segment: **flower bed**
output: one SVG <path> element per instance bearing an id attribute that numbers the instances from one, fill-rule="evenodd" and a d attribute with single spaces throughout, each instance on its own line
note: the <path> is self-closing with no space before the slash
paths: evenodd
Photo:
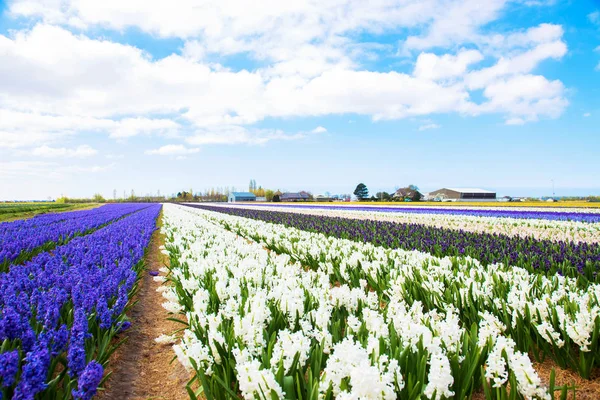
<path id="1" fill-rule="evenodd" d="M 252 220 L 173 205 L 165 205 L 166 252 L 170 257 L 170 285 L 162 288 L 168 311 L 184 314 L 186 327 L 183 338 L 174 348 L 181 363 L 194 372 L 207 398 L 224 399 L 241 394 L 245 398 L 354 398 L 413 399 L 470 398 L 476 391 L 488 398 L 549 398 L 555 387 L 544 387 L 526 352 L 565 359 L 567 367 L 578 363 L 581 375 L 590 375 L 598 347 L 598 284 L 579 290 L 575 280 L 562 277 L 546 278 L 521 269 L 496 265 L 491 270 L 468 258 L 439 258 L 413 251 L 394 250 Z"/>
<path id="2" fill-rule="evenodd" d="M 261 208 L 261 210 L 275 211 L 348 218 L 385 221 L 399 223 L 410 223 L 432 227 L 479 233 L 494 233 L 514 237 L 531 237 L 538 240 L 546 239 L 554 241 L 600 243 L 600 224 L 575 221 L 561 221 L 553 220 L 479 216 L 444 214 L 411 213 L 356 210 L 352 207 L 334 209 L 310 207 L 296 208 L 285 206 L 269 205 Z M 252 209 L 254 206 L 242 204 L 235 204 L 235 207 Z"/>
<path id="3" fill-rule="evenodd" d="M 476 233 L 437 228 L 416 224 L 402 224 L 390 222 L 337 217 L 319 216 L 231 207 L 217 207 L 194 205 L 190 206 L 233 215 L 275 223 L 308 231 L 361 242 L 368 242 L 378 246 L 426 252 L 439 257 L 448 256 L 468 256 L 476 259 L 485 265 L 489 265 L 500 262 L 507 265 L 523 267 L 529 271 L 538 271 L 552 275 L 558 273 L 573 277 L 583 276 L 590 281 L 598 280 L 598 270 L 600 270 L 600 243 L 579 243 L 544 240 L 537 240 L 531 237 L 514 237 L 492 233 Z"/>
<path id="4" fill-rule="evenodd" d="M 103 377 L 104 367 L 116 347 L 113 338 L 129 325 L 124 313 L 130 296 L 135 290 L 138 274 L 143 266 L 141 261 L 154 229 L 161 205 L 144 205 L 144 209 L 106 226 L 86 236 L 76 237 L 67 244 L 56 248 L 52 253 L 41 253 L 22 265 L 12 266 L 9 272 L 0 274 L 0 386 L 1 398 L 26 399 L 42 398 L 55 399 L 73 398 L 91 399 Z"/>
<path id="5" fill-rule="evenodd" d="M 413 214 L 463 215 L 485 217 L 508 218 L 537 219 L 542 219 L 562 221 L 576 221 L 592 223 L 596 223 L 600 222 L 600 212 L 596 209 L 579 209 L 575 210 L 559 209 L 551 209 L 513 208 L 509 209 L 496 207 L 484 207 L 472 208 L 459 206 L 445 207 L 440 206 L 432 207 L 410 206 L 406 207 L 398 206 L 389 207 L 383 206 L 373 206 L 359 205 L 347 206 L 325 205 L 293 205 L 289 204 L 281 207 L 293 208 L 316 209 L 343 210 L 352 210 L 372 212 L 395 212 Z M 271 206 L 268 204 L 247 204 L 256 207 L 266 207 Z"/>
<path id="6" fill-rule="evenodd" d="M 77 211 L 44 215 L 25 220 L 4 223 L 0 223 L 0 271 L 6 270 L 9 264 L 24 262 L 37 252 L 43 251 L 64 243 L 75 236 L 84 234 L 131 213 L 146 208 L 149 204 L 109 204 L 95 209 L 84 211 Z"/>

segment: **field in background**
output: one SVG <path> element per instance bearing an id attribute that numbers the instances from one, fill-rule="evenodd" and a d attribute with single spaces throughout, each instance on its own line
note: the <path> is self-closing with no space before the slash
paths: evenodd
<path id="1" fill-rule="evenodd" d="M 430 202 L 426 201 L 418 202 L 373 202 L 367 201 L 363 202 L 281 202 L 277 203 L 267 202 L 259 202 L 276 206 L 290 204 L 314 205 L 325 206 L 329 205 L 334 206 L 346 206 L 350 207 L 355 206 L 388 206 L 411 207 L 409 206 L 421 207 L 425 206 L 430 207 L 441 206 L 472 207 L 537 207 L 566 208 L 600 208 L 600 202 L 574 201 L 547 202 L 541 201 L 519 202 Z"/>
<path id="2" fill-rule="evenodd" d="M 13 220 L 30 218 L 36 215 L 52 212 L 61 212 L 78 210 L 94 208 L 100 205 L 96 203 L 78 204 L 52 203 L 51 202 L 39 202 L 34 203 L 0 203 L 0 222 L 13 221 Z"/>

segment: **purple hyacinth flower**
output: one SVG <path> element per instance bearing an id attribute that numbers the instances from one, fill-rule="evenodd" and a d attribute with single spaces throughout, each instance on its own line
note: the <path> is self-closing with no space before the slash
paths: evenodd
<path id="1" fill-rule="evenodd" d="M 19 365 L 20 359 L 18 350 L 14 350 L 0 354 L 0 377 L 2 380 L 2 387 L 11 387 L 15 382 L 15 377 L 19 369 Z"/>
<path id="2" fill-rule="evenodd" d="M 98 386 L 102 379 L 104 372 L 102 365 L 95 361 L 91 361 L 85 368 L 78 380 L 78 389 L 72 391 L 72 394 L 75 399 L 90 400 L 96 393 Z"/>
<path id="3" fill-rule="evenodd" d="M 123 321 L 119 326 L 119 332 L 122 332 L 128 330 L 131 326 L 131 322 L 129 321 Z"/>
<path id="4" fill-rule="evenodd" d="M 159 274 L 159 272 L 154 270 L 150 270 L 152 271 L 149 271 L 149 274 L 152 276 L 158 276 Z"/>

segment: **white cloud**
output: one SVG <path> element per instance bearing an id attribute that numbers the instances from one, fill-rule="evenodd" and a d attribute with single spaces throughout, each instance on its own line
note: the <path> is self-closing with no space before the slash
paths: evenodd
<path id="1" fill-rule="evenodd" d="M 469 42 L 480 36 L 479 28 L 497 18 L 500 12 L 508 0 L 490 0 L 483 2 L 476 0 L 462 0 L 464 1 L 444 2 L 435 5 L 437 9 L 432 9 L 427 12 L 428 20 L 428 26 L 425 34 L 418 36 L 409 36 L 403 44 L 402 49 L 405 52 L 413 50 L 423 50 L 438 47 L 454 46 Z"/>
<path id="2" fill-rule="evenodd" d="M 520 75 L 507 79 L 498 81 L 486 87 L 483 95 L 489 100 L 478 107 L 480 112 L 485 112 L 491 110 L 501 110 L 510 116 L 509 121 L 515 121 L 519 123 L 527 121 L 536 121 L 540 115 L 551 118 L 555 118 L 562 113 L 567 104 L 567 100 L 563 98 L 564 86 L 559 80 L 549 81 L 542 76 L 526 75 Z"/>
<path id="3" fill-rule="evenodd" d="M 284 131 L 275 129 L 248 129 L 244 127 L 236 126 L 222 126 L 213 128 L 206 130 L 200 130 L 186 139 L 186 142 L 192 145 L 213 145 L 217 144 L 230 145 L 238 144 L 255 145 L 263 145 L 271 141 L 286 141 L 303 139 L 312 134 L 317 134 L 322 132 L 317 128 L 311 132 L 300 132 L 292 134 L 285 133 Z"/>
<path id="4" fill-rule="evenodd" d="M 230 143 L 259 144 L 274 140 L 290 140 L 307 137 L 308 132 L 291 134 L 276 130 L 263 130 L 250 126 L 269 118 L 314 117 L 335 114 L 357 114 L 380 120 L 445 113 L 472 115 L 497 112 L 506 118 L 517 117 L 527 121 L 558 116 L 567 103 L 562 84 L 558 82 L 548 98 L 521 95 L 518 87 L 505 85 L 504 91 L 514 90 L 523 110 L 508 106 L 495 87 L 513 79 L 539 81 L 533 70 L 544 60 L 562 58 L 568 49 L 562 40 L 563 30 L 559 25 L 543 24 L 523 31 L 498 34 L 480 32 L 481 27 L 497 18 L 507 0 L 474 1 L 412 0 L 401 2 L 344 0 L 288 2 L 266 0 L 259 5 L 234 0 L 212 3 L 190 0 L 167 6 L 162 2 L 131 0 L 125 8 L 120 0 L 99 2 L 67 0 L 14 0 L 9 7 L 12 15 L 39 19 L 45 22 L 0 38 L 0 148 L 47 146 L 83 131 L 103 132 L 118 140 L 141 134 L 156 134 L 182 138 L 190 144 Z M 391 51 L 386 44 L 357 42 L 357 32 L 377 34 L 400 32 L 403 28 L 424 29 L 425 34 L 408 37 L 403 45 L 406 51 L 445 47 L 442 51 L 420 53 L 412 73 L 368 71 L 360 61 L 377 58 L 380 52 Z M 123 30 L 131 26 L 160 37 L 178 37 L 185 40 L 182 55 L 176 54 L 157 60 L 137 47 L 86 37 L 87 29 L 97 28 Z M 237 71 L 207 60 L 240 53 L 258 61 L 259 68 Z M 481 89 L 491 97 L 479 105 L 471 99 L 471 91 Z M 76 26 L 80 35 L 67 30 Z M 489 67 L 477 67 L 484 59 Z M 543 110 L 542 104 L 550 105 L 551 111 Z"/>
<path id="5" fill-rule="evenodd" d="M 105 172 L 111 170 L 116 166 L 115 164 L 101 165 L 85 165 L 61 164 L 57 162 L 35 161 L 29 161 L 18 160 L 14 161 L 0 162 L 0 179 L 21 179 L 24 177 L 37 177 L 46 179 L 61 180 L 76 175 L 85 175 Z"/>
<path id="6" fill-rule="evenodd" d="M 197 153 L 201 150 L 198 148 L 187 148 L 182 145 L 176 145 L 170 144 L 172 145 L 166 145 L 161 147 L 157 149 L 147 150 L 145 153 L 149 155 L 180 155 L 178 156 Z"/>
<path id="7" fill-rule="evenodd" d="M 456 55 L 447 54 L 440 56 L 430 53 L 422 53 L 418 56 L 413 75 L 420 78 L 436 80 L 460 76 L 464 74 L 470 64 L 476 63 L 484 59 L 483 55 L 478 50 L 462 50 Z"/>
<path id="8" fill-rule="evenodd" d="M 110 136 L 114 138 L 125 138 L 135 136 L 139 134 L 159 133 L 166 134 L 175 134 L 180 127 L 179 124 L 174 121 L 165 119 L 151 119 L 139 117 L 137 118 L 128 118 L 115 122 L 114 128 L 110 130 Z"/>
<path id="9" fill-rule="evenodd" d="M 434 123 L 430 123 L 430 124 L 421 125 L 418 129 L 419 131 L 423 131 L 433 129 L 437 129 L 441 127 L 440 125 Z"/>
<path id="10" fill-rule="evenodd" d="M 469 99 L 468 90 L 461 85 L 431 82 L 431 78 L 455 76 L 458 81 L 468 66 L 482 57 L 477 51 L 462 51 L 455 55 L 432 56 L 441 68 L 432 67 L 420 58 L 414 76 L 396 72 L 375 72 L 336 66 L 312 77 L 291 75 L 273 76 L 263 69 L 235 72 L 176 55 L 155 61 L 134 47 L 77 36 L 61 28 L 39 24 L 31 30 L 18 33 L 14 38 L 0 37 L 0 71 L 5 78 L 0 83 L 0 107 L 38 115 L 40 119 L 61 126 L 57 130 L 64 134 L 64 125 L 70 128 L 107 130 L 114 138 L 122 138 L 149 131 L 167 134 L 179 131 L 182 125 L 172 119 L 151 119 L 146 116 L 153 113 L 171 113 L 187 120 L 197 127 L 231 126 L 253 124 L 269 117 L 313 116 L 352 113 L 370 116 L 374 119 L 393 119 L 447 112 L 468 112 L 474 108 Z M 502 59 L 493 67 L 468 72 L 467 79 L 471 88 L 483 87 L 502 75 L 528 73 L 544 58 L 559 58 L 567 50 L 561 41 L 543 44 L 514 58 Z M 117 118 L 126 114 L 130 117 L 123 119 Z M 34 77 L 23 81 L 23 76 Z"/>
<path id="11" fill-rule="evenodd" d="M 37 147 L 31 150 L 31 155 L 38 156 L 46 158 L 85 158 L 90 157 L 97 154 L 97 150 L 94 149 L 88 145 L 82 145 L 75 148 L 70 148 L 60 147 L 62 148 L 50 147 L 45 145 L 43 146 Z"/>
<path id="12" fill-rule="evenodd" d="M 465 81 L 470 89 L 479 89 L 485 87 L 499 78 L 511 75 L 526 74 L 532 71 L 542 61 L 550 58 L 555 59 L 561 59 L 566 53 L 567 47 L 561 40 L 548 43 L 542 43 L 531 49 L 513 56 L 512 57 L 502 58 L 494 65 L 490 67 L 471 72 L 465 77 Z"/>
<path id="13" fill-rule="evenodd" d="M 553 24 L 543 23 L 537 26 L 533 27 L 526 30 L 512 33 L 505 35 L 496 34 L 480 38 L 483 45 L 492 50 L 499 51 L 510 50 L 516 48 L 529 48 L 538 44 L 554 42 L 560 40 L 564 34 L 564 30 L 561 25 Z"/>
<path id="14" fill-rule="evenodd" d="M 262 0 L 259 4 L 238 0 L 225 0 L 217 2 L 208 2 L 200 0 L 185 0 L 168 6 L 157 0 L 129 0 L 126 7 L 118 0 L 106 0 L 101 3 L 90 1 L 68 0 L 19 0 L 11 2 L 10 11 L 15 15 L 27 17 L 39 17 L 49 23 L 70 25 L 79 28 L 100 26 L 121 31 L 128 27 L 137 27 L 143 31 L 165 37 L 195 38 L 200 36 L 205 39 L 207 45 L 227 49 L 246 48 L 256 42 L 274 45 L 279 38 L 282 42 L 307 43 L 328 35 L 345 33 L 358 29 L 375 32 L 399 26 L 415 26 L 429 21 L 431 11 L 444 3 L 439 0 L 413 0 L 398 2 L 375 0 L 367 3 L 357 0 L 340 1 L 332 0 L 312 0 L 293 2 L 288 1 Z"/>
<path id="15" fill-rule="evenodd" d="M 517 118 L 510 118 L 505 121 L 505 124 L 508 125 L 521 125 L 525 124 L 525 120 L 524 120 L 521 118 L 515 117 Z"/>
<path id="16" fill-rule="evenodd" d="M 589 14 L 588 13 L 588 18 L 592 23 L 600 25 L 600 11 L 597 10 L 593 12 Z"/>
<path id="17" fill-rule="evenodd" d="M 314 133 L 323 133 L 327 132 L 327 129 L 321 126 L 319 126 L 317 127 L 310 132 Z"/>
<path id="18" fill-rule="evenodd" d="M 78 132 L 92 131 L 108 133 L 111 137 L 123 138 L 145 133 L 165 133 L 177 131 L 180 126 L 175 122 L 167 119 L 129 118 L 118 120 L 72 115 L 50 115 L 37 112 L 27 112 L 4 109 L 0 108 L 0 148 L 4 147 L 13 148 L 35 146 L 35 145 L 52 143 Z"/>
<path id="19" fill-rule="evenodd" d="M 583 114 L 583 117 L 590 117 L 591 115 L 591 113 L 587 112 Z"/>

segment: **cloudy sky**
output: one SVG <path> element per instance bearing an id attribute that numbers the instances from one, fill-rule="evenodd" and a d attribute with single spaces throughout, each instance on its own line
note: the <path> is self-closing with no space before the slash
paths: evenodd
<path id="1" fill-rule="evenodd" d="M 512 195 L 551 193 L 554 179 L 557 195 L 600 193 L 600 3 L 592 0 L 293 0 L 181 0 L 174 2 L 151 0 L 0 0 L 0 199 L 37 199 L 62 195 L 89 196 L 97 191 L 110 198 L 131 192 L 168 194 L 184 189 L 200 190 L 216 186 L 246 188 L 251 177 L 260 185 L 276 189 L 351 192 L 360 180 L 373 191 L 414 183 L 429 191 L 440 187 L 477 186 Z"/>

